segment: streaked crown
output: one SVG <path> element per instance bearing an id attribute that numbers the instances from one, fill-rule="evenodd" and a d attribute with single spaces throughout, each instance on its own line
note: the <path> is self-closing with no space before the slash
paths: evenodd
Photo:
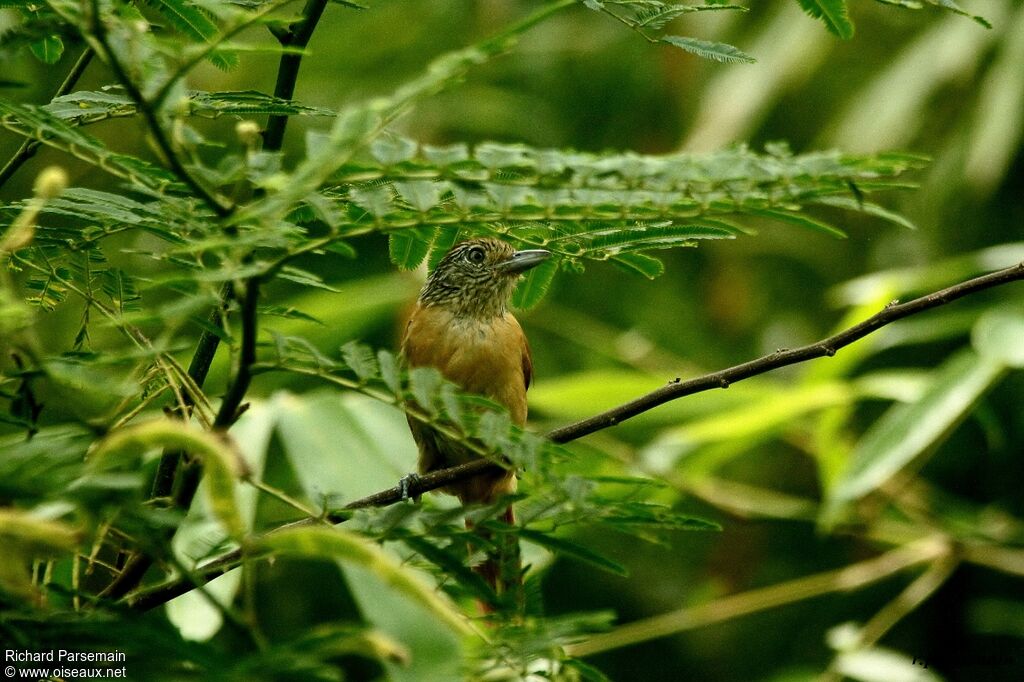
<path id="1" fill-rule="evenodd" d="M 543 262 L 550 254 L 542 250 L 516 251 L 510 244 L 494 238 L 476 238 L 459 243 L 448 252 L 429 276 L 420 294 L 419 301 L 423 306 L 444 306 L 450 308 L 456 316 L 482 318 L 502 315 L 506 312 L 509 300 L 521 273 Z"/>

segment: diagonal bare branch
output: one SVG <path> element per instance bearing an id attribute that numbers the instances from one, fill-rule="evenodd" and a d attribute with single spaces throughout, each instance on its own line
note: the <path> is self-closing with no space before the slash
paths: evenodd
<path id="1" fill-rule="evenodd" d="M 612 426 L 674 399 L 717 388 L 785 366 L 821 357 L 831 357 L 840 349 L 895 321 L 941 306 L 969 295 L 1008 283 L 1024 279 L 1024 261 L 1010 267 L 977 277 L 903 303 L 893 303 L 866 320 L 818 342 L 795 349 L 779 351 L 748 362 L 682 382 L 677 381 L 611 410 L 548 432 L 547 437 L 555 443 L 566 443 Z M 322 518 L 306 518 L 283 526 L 275 530 L 316 523 L 341 523 L 347 519 L 350 511 L 361 508 L 386 506 L 499 468 L 492 461 L 481 459 L 420 476 L 404 489 L 395 486 L 354 501 Z M 125 599 L 134 609 L 148 610 L 193 589 L 192 581 L 177 580 L 129 595 Z M 237 549 L 198 569 L 195 577 L 207 582 L 237 566 L 244 556 Z M 987 564 L 1002 570 L 1015 563 L 1013 558 Z M 834 573 L 855 569 L 855 565 Z M 834 576 L 825 581 L 831 586 Z M 930 555 L 919 560 L 935 558 Z"/>

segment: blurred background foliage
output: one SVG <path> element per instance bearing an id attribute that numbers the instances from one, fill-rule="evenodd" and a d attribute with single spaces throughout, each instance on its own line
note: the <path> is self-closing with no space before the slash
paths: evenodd
<path id="1" fill-rule="evenodd" d="M 804 680 L 823 673 L 856 680 L 1018 680 L 1024 677 L 1024 436 L 1021 291 L 1013 284 L 892 325 L 831 358 L 789 368 L 719 391 L 681 399 L 571 445 L 569 471 L 596 476 L 643 475 L 662 483 L 653 499 L 722 526 L 717 533 L 670 533 L 655 544 L 590 527 L 573 539 L 628 570 L 628 578 L 527 546 L 543 577 L 533 597 L 550 617 L 608 610 L 623 627 L 583 642 L 575 652 L 615 680 Z M 392 129 L 429 144 L 494 141 L 593 151 L 700 152 L 785 140 L 796 153 L 834 147 L 853 154 L 903 150 L 930 156 L 916 190 L 887 195 L 882 203 L 917 226 L 912 230 L 853 211 L 826 214 L 849 238 L 747 220 L 759 235 L 664 252 L 665 274 L 652 282 L 601 262 L 557 277 L 544 301 L 521 316 L 533 346 L 536 382 L 531 391 L 531 429 L 539 433 L 621 403 L 665 383 L 811 342 L 901 299 L 1024 260 L 1024 4 L 1012 0 L 964 3 L 993 27 L 929 6 L 917 11 L 865 0 L 849 2 L 854 36 L 841 41 L 791 0 L 764 0 L 744 12 L 694 12 L 674 21 L 674 31 L 739 46 L 757 64 L 720 64 L 646 42 L 607 17 L 580 7 L 555 15 L 525 35 L 517 49 L 474 70 L 459 85 L 422 101 Z M 327 500 L 347 501 L 389 486 L 414 467 L 415 453 L 401 414 L 365 398 L 326 390 L 309 377 L 269 374 L 255 378 L 250 410 L 232 431 L 256 472 L 315 507 Z M 349 590 L 340 586 L 333 563 L 283 559 L 251 570 L 244 594 L 270 642 L 342 657 L 349 678 L 444 679 L 457 674 L 456 643 L 421 612 L 386 601 L 372 573 L 343 562 Z M 524 14 L 526 2 L 375 0 L 365 12 L 330 5 L 310 43 L 294 96 L 299 103 L 332 109 L 393 91 L 437 55 L 493 35 Z M 323 278 L 330 292 L 275 280 L 265 293 L 268 304 L 302 311 L 319 321 L 268 317 L 264 328 L 303 336 L 326 353 L 353 339 L 393 350 L 403 314 L 424 273 L 395 271 L 384 236 L 352 239 L 358 259 L 304 257 L 296 263 Z M 109 637 L 142 638 L 152 655 L 131 659 L 128 671 L 148 680 L 167 674 L 159 660 L 182 656 L 158 632 L 162 626 L 201 641 L 209 670 L 221 665 L 240 676 L 273 670 L 274 647 L 242 660 L 229 658 L 245 645 L 195 591 L 168 605 L 170 622 L 128 632 L 113 624 Z M 82 45 L 65 38 L 63 57 L 48 65 L 24 51 L 3 56 L 3 96 L 26 103 L 47 103 Z M 188 77 L 190 89 L 271 91 L 279 55 L 252 50 L 230 71 L 205 62 Z M 56 162 L 68 170 L 71 186 L 115 187 L 91 167 L 45 148 L 0 189 L 4 204 L 28 196 L 37 170 Z M 37 335 L 54 352 L 71 347 L 83 310 L 76 304 L 39 317 Z M 339 627 L 335 614 L 351 612 L 354 598 L 371 624 L 414 652 L 413 668 L 393 664 L 405 655 Z M 884 551 L 901 551 L 894 570 L 873 563 L 860 574 L 769 593 L 751 591 L 866 561 Z M 90 126 L 90 133 L 151 159 L 143 127 L 114 119 Z M 293 117 L 283 148 L 288 166 L 303 158 L 307 132 L 327 128 L 327 118 Z M 293 518 L 280 503 L 253 495 L 240 506 L 259 529 Z M 211 523 L 195 508 L 196 522 L 174 540 L 184 557 L 206 555 Z M 74 420 L 64 398 L 42 390 L 44 427 Z M 210 139 L 230 137 L 237 117 L 225 116 L 194 124 Z M 148 249 L 146 235 L 131 234 L 107 255 L 129 267 L 132 249 Z M 222 394 L 230 364 L 222 353 L 206 388 L 211 397 Z M 97 90 L 112 80 L 99 64 L 86 71 L 77 89 Z M 240 591 L 238 571 L 210 584 L 223 599 Z M 116 348 L 116 331 L 99 329 L 91 347 Z M 56 641 L 77 626 L 52 623 L 40 628 Z M 0 135 L 0 158 L 10 158 L 21 139 Z M 346 656 L 367 652 L 391 662 L 382 668 Z M 0 10 L 0 32 L 18 24 L 13 10 Z M 250 32 L 246 43 L 276 45 L 270 33 Z"/>

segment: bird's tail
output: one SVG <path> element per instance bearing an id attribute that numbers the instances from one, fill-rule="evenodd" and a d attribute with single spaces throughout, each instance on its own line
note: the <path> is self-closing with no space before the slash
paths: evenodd
<path id="1" fill-rule="evenodd" d="M 513 607 L 516 613 L 522 613 L 525 601 L 522 578 L 522 566 L 519 542 L 514 533 L 498 533 L 496 539 L 493 533 L 480 528 L 477 533 L 488 543 L 485 560 L 473 567 L 474 571 L 484 579 L 494 592 L 500 604 L 506 604 Z M 501 521 L 508 526 L 515 526 L 515 516 L 513 508 L 510 504 L 501 516 Z M 495 605 L 480 601 L 480 608 L 485 614 L 495 612 Z M 467 519 L 466 526 L 471 529 L 474 525 Z"/>

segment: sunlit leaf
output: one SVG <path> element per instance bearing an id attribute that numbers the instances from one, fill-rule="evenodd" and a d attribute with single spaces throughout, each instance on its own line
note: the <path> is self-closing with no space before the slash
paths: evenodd
<path id="1" fill-rule="evenodd" d="M 851 456 L 847 469 L 837 482 L 830 496 L 832 509 L 874 491 L 899 471 L 928 453 L 941 443 L 970 412 L 976 403 L 1005 373 L 1004 365 L 970 351 L 964 351 L 949 360 L 937 369 L 932 385 L 917 403 L 893 405 L 862 437 Z"/>

